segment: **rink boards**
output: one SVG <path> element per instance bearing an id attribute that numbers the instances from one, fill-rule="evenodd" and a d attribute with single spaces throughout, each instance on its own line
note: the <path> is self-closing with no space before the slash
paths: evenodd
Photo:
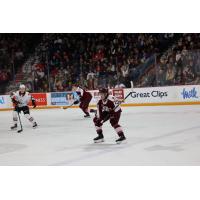
<path id="1" fill-rule="evenodd" d="M 136 88 L 132 89 L 128 88 L 124 89 L 111 89 L 110 94 L 114 95 L 120 100 L 122 100 L 129 95 L 127 99 L 123 103 L 122 101 L 122 106 L 150 106 L 173 105 L 195 105 L 200 104 L 200 85 L 185 85 L 183 86 L 176 86 L 160 87 L 140 88 Z M 70 92 L 64 92 L 42 93 L 34 93 L 32 94 L 36 100 L 37 104 L 37 109 L 56 108 L 63 107 L 67 107 L 73 103 L 74 99 L 79 98 L 75 92 L 68 91 Z M 9 95 L 0 95 L 0 110 L 9 110 L 13 108 L 13 106 Z M 92 90 L 91 93 L 93 97 L 90 103 L 90 107 L 95 107 L 99 99 L 98 90 Z M 78 108 L 78 104 L 77 106 L 71 106 L 74 108 Z"/>

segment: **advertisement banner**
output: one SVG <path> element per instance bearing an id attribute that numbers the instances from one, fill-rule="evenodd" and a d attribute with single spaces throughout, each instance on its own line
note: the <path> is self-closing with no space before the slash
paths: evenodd
<path id="1" fill-rule="evenodd" d="M 109 94 L 115 96 L 117 99 L 122 100 L 124 99 L 124 89 L 110 89 L 109 92 Z M 90 90 L 92 91 L 88 91 L 92 94 L 92 99 L 90 103 L 91 105 L 98 104 L 96 103 L 100 100 L 99 91 L 100 90 Z"/>
<path id="2" fill-rule="evenodd" d="M 135 88 L 132 90 L 131 88 L 121 89 L 110 89 L 109 92 L 120 100 L 124 99 L 129 93 L 131 93 L 128 97 L 123 104 L 126 105 L 151 105 L 149 104 L 158 105 L 163 105 L 168 103 L 171 105 L 175 105 L 200 104 L 200 85 L 183 85 L 181 86 L 155 87 L 143 88 Z M 36 100 L 38 106 L 42 106 L 46 107 L 51 106 L 67 106 L 73 103 L 75 99 L 80 99 L 76 92 L 54 92 L 52 93 L 35 93 L 31 94 Z M 11 99 L 9 95 L 0 95 L 0 109 L 12 108 L 13 106 Z M 99 99 L 100 99 L 98 90 L 89 91 L 92 95 L 92 99 L 89 105 L 96 105 Z"/>
<path id="3" fill-rule="evenodd" d="M 5 96 L 0 96 L 0 108 L 5 108 L 6 106 L 6 101 Z"/>
<path id="4" fill-rule="evenodd" d="M 11 99 L 9 95 L 0 95 L 0 109 L 3 108 L 11 108 L 12 107 L 12 103 Z"/>
<path id="5" fill-rule="evenodd" d="M 198 85 L 192 85 L 188 86 L 174 86 L 162 87 L 142 88 L 134 88 L 133 91 L 130 96 L 126 101 L 126 103 L 139 103 L 137 104 L 144 103 L 158 103 L 177 102 L 186 102 L 184 103 L 191 102 L 200 102 L 200 86 Z M 125 97 L 130 91 L 131 93 L 131 89 L 124 89 Z"/>
<path id="6" fill-rule="evenodd" d="M 122 101 L 124 98 L 124 89 L 113 89 L 113 96 L 114 96 L 120 101 Z"/>
<path id="7" fill-rule="evenodd" d="M 189 101 L 187 102 L 194 101 L 200 101 L 200 86 L 198 85 L 193 85 L 191 86 L 184 86 L 177 88 L 178 100 L 178 101 L 182 101 L 186 102 Z"/>
<path id="8" fill-rule="evenodd" d="M 31 93 L 31 94 L 36 101 L 37 106 L 43 106 L 47 105 L 47 97 L 46 93 Z M 30 105 L 32 105 L 31 101 L 29 104 Z"/>
<path id="9" fill-rule="evenodd" d="M 153 88 L 134 88 L 132 92 L 131 91 L 131 89 L 125 89 L 125 97 L 130 91 L 131 93 L 131 94 L 129 98 L 126 101 L 126 102 L 131 103 L 148 103 L 153 102 L 151 103 L 160 102 L 167 102 L 174 101 L 177 95 L 176 96 L 176 92 L 173 88 L 167 87 L 159 87 L 161 88 L 155 87 L 151 87 Z"/>
<path id="10" fill-rule="evenodd" d="M 90 103 L 91 104 L 97 104 L 97 103 L 99 100 L 100 99 L 99 92 L 98 90 L 90 90 L 92 91 L 88 91 L 92 94 L 92 99 Z"/>
<path id="11" fill-rule="evenodd" d="M 167 102 L 172 100 L 174 96 L 175 95 L 173 91 L 168 88 L 135 88 L 131 94 L 129 100 L 130 101 L 132 101 L 132 103 L 140 103 L 157 102 L 162 102 L 167 101 Z"/>
<path id="12" fill-rule="evenodd" d="M 79 98 L 76 92 L 53 92 L 55 93 L 51 93 L 51 105 L 69 105 L 73 103 L 75 99 L 79 99 Z"/>

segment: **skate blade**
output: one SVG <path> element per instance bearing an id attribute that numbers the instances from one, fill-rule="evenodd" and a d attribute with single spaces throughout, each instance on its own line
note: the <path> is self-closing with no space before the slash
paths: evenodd
<path id="1" fill-rule="evenodd" d="M 37 129 L 38 128 L 38 124 L 37 126 L 32 127 L 33 129 Z"/>
<path id="2" fill-rule="evenodd" d="M 128 142 L 125 140 L 121 140 L 123 141 L 116 141 L 116 144 L 126 144 Z"/>
<path id="3" fill-rule="evenodd" d="M 12 129 L 9 130 L 11 131 L 16 131 L 18 129 L 16 128 Z"/>
<path id="4" fill-rule="evenodd" d="M 95 140 L 94 143 L 100 143 L 104 142 L 104 139 L 98 139 L 100 140 Z"/>

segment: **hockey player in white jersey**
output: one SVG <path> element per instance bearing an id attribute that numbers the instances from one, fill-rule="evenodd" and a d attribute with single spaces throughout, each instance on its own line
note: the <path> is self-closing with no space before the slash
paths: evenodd
<path id="1" fill-rule="evenodd" d="M 14 105 L 13 116 L 13 126 L 11 126 L 11 128 L 12 130 L 17 129 L 18 113 L 23 112 L 25 117 L 32 123 L 33 128 L 36 128 L 37 126 L 37 124 L 33 117 L 30 114 L 29 106 L 28 105 L 31 100 L 34 109 L 36 107 L 36 103 L 34 98 L 26 91 L 26 89 L 25 85 L 20 85 L 19 89 L 20 90 L 11 94 L 11 98 Z"/>

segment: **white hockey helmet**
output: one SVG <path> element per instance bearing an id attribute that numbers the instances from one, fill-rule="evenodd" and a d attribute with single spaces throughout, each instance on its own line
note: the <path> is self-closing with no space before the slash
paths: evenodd
<path id="1" fill-rule="evenodd" d="M 24 84 L 20 84 L 19 89 L 25 89 L 26 87 Z"/>

